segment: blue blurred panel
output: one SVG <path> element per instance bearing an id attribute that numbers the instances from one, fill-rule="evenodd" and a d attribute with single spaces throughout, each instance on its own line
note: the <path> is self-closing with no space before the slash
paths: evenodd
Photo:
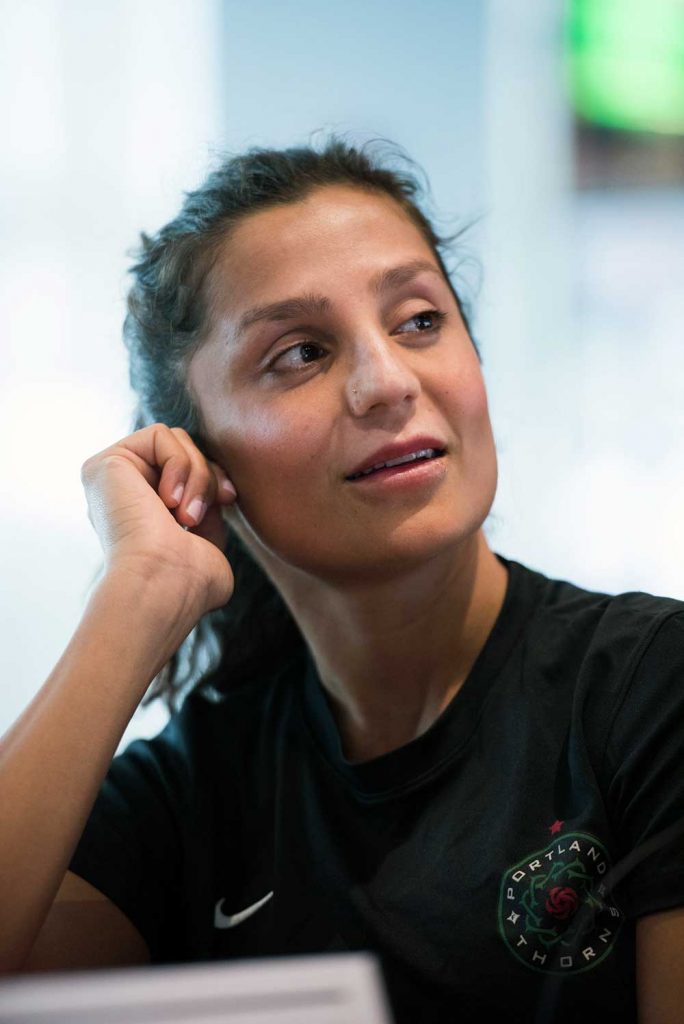
<path id="1" fill-rule="evenodd" d="M 483 149 L 485 6 L 480 0 L 394 0 L 356 0 L 327 4 L 314 0 L 300 0 L 291 6 L 276 2 L 247 3 L 229 0 L 223 6 L 225 28 L 222 57 L 228 100 L 228 122 L 224 136 L 229 147 L 239 149 L 247 145 L 289 145 L 307 141 L 309 133 L 318 128 L 361 131 L 394 139 L 427 169 L 437 202 L 455 213 L 468 213 L 482 205 Z"/>

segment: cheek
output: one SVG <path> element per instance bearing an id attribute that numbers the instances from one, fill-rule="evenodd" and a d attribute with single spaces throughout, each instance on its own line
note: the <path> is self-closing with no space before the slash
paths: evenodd
<path id="1" fill-rule="evenodd" d="M 258 409 L 236 403 L 231 412 L 230 423 L 225 424 L 221 431 L 219 444 L 225 467 L 237 489 L 239 502 L 248 516 L 261 507 L 266 507 L 282 499 L 285 493 L 301 491 L 312 476 L 312 467 L 320 464 L 323 457 L 320 430 L 320 420 L 299 410 Z"/>
<path id="2" fill-rule="evenodd" d="M 434 392 L 437 396 L 440 405 L 451 425 L 461 439 L 472 445 L 477 443 L 488 444 L 491 437 L 491 428 L 486 390 L 479 368 L 469 367 L 460 371 L 457 377 L 445 377 L 436 382 Z"/>
<path id="3" fill-rule="evenodd" d="M 280 469 L 284 471 L 295 462 L 297 451 L 300 464 L 315 459 L 316 419 L 315 410 L 304 410 L 297 401 L 275 401 L 263 397 L 253 385 L 245 384 L 240 366 L 226 366 L 219 342 L 208 341 L 193 357 L 188 372 L 191 393 L 201 412 L 203 423 L 215 461 L 219 462 L 233 480 L 238 491 L 247 497 L 255 482 L 270 474 L 274 483 Z"/>
<path id="4" fill-rule="evenodd" d="M 244 527 L 237 531 L 266 569 L 284 563 L 306 569 L 312 552 L 312 528 L 317 523 L 324 522 L 330 514 L 328 480 L 320 477 L 329 455 L 325 450 L 321 421 L 303 413 L 282 415 L 271 409 L 268 413 L 246 413 L 224 438 L 222 449 L 237 491 L 238 516 Z"/>
<path id="5" fill-rule="evenodd" d="M 489 412 L 486 389 L 479 365 L 468 367 L 459 374 L 457 380 L 444 380 L 440 386 L 441 406 L 454 432 L 460 480 L 466 483 L 474 515 L 480 523 L 491 507 L 496 492 L 498 477 L 497 455 Z"/>
<path id="6" fill-rule="evenodd" d="M 289 534 L 298 535 L 306 524 L 301 525 L 303 507 L 312 508 L 321 520 L 329 510 L 320 507 L 321 495 L 328 491 L 320 486 L 320 475 L 329 458 L 326 447 L 330 442 L 328 422 L 324 408 L 290 395 L 280 401 L 270 399 L 260 402 L 254 390 L 229 382 L 227 373 L 216 369 L 221 365 L 208 347 L 196 354 L 191 381 L 194 394 L 203 396 L 200 405 L 205 431 L 209 439 L 212 458 L 222 466 L 235 485 L 237 492 L 237 507 L 227 513 L 227 521 L 245 541 L 247 537 L 240 523 L 243 519 L 253 535 L 258 547 L 262 546 L 274 553 L 287 550 Z"/>
<path id="7" fill-rule="evenodd" d="M 481 435 L 483 441 L 488 443 L 492 436 L 487 394 L 481 375 L 479 373 L 473 381 L 471 387 L 465 391 L 466 413 L 468 420 L 473 426 L 473 430 Z"/>

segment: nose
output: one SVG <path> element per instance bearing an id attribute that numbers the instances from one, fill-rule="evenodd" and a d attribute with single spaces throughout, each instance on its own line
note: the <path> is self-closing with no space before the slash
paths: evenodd
<path id="1" fill-rule="evenodd" d="M 366 340 L 358 346 L 352 357 L 353 362 L 346 381 L 347 401 L 354 416 L 363 416 L 376 407 L 397 407 L 416 399 L 420 392 L 420 383 L 418 377 L 408 364 L 406 356 L 395 342 L 381 339 Z"/>

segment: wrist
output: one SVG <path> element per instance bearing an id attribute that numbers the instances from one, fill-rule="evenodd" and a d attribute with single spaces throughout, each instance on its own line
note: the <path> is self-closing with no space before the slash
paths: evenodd
<path id="1" fill-rule="evenodd" d="M 153 615 L 160 613 L 166 618 L 170 616 L 193 619 L 190 629 L 205 611 L 206 586 L 199 573 L 189 572 L 187 566 L 180 567 L 151 555 L 139 557 L 120 556 L 108 562 L 98 585 L 126 596 L 130 599 L 141 601 L 144 607 Z"/>
<path id="2" fill-rule="evenodd" d="M 150 681 L 169 660 L 203 615 L 206 609 L 203 588 L 184 575 L 165 567 L 123 560 L 108 566 L 91 593 L 89 608 L 97 617 L 101 615 L 114 631 L 124 633 L 131 648 L 131 653 L 150 663 L 148 670 Z"/>

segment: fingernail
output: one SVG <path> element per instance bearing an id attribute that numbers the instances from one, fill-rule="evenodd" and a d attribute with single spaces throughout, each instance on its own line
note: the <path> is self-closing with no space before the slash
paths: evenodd
<path id="1" fill-rule="evenodd" d="M 228 496 L 234 497 L 238 496 L 235 488 L 231 481 L 227 478 L 224 478 L 221 482 L 220 486 L 223 493 Z"/>
<path id="2" fill-rule="evenodd" d="M 199 498 L 194 498 L 187 507 L 187 516 L 193 519 L 197 524 L 201 520 L 207 507 L 206 502 Z"/>
<path id="3" fill-rule="evenodd" d="M 184 484 L 180 483 L 175 487 L 172 493 L 172 498 L 178 505 L 181 502 L 184 490 Z"/>

